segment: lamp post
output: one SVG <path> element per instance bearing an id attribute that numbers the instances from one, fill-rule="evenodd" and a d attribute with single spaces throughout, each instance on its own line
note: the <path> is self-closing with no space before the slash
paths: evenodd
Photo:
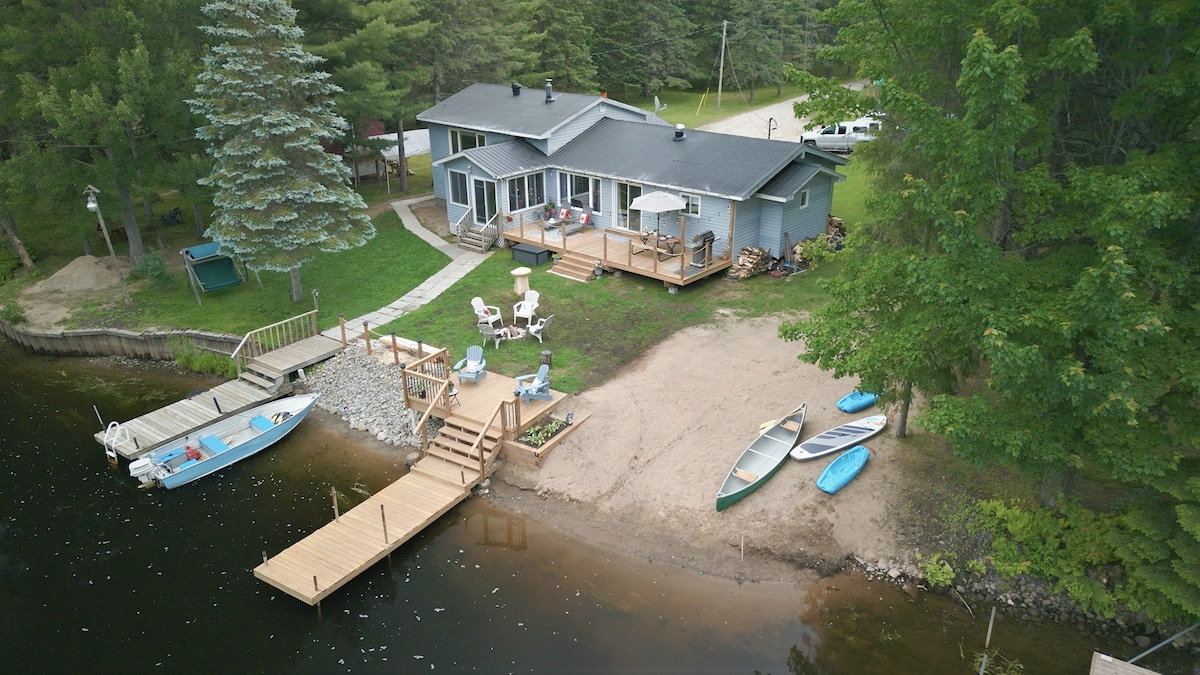
<path id="1" fill-rule="evenodd" d="M 131 299 L 117 258 L 106 226 L 96 196 L 99 190 L 93 186 L 89 184 L 84 191 L 87 196 L 87 201 L 86 206 L 89 211 L 94 212 L 97 216 L 100 227 L 108 248 L 122 288 L 125 303 L 130 303 Z"/>
<path id="2" fill-rule="evenodd" d="M 771 132 L 779 126 L 776 121 L 773 117 L 768 119 L 768 130 L 767 139 L 770 140 L 771 136 Z"/>

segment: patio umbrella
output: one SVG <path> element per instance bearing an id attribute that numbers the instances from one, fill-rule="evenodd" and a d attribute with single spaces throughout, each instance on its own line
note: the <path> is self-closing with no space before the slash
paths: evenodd
<path id="1" fill-rule="evenodd" d="M 630 203 L 628 208 L 644 212 L 651 212 L 657 214 L 668 211 L 684 209 L 688 203 L 686 198 L 661 191 L 654 191 L 642 195 L 636 198 Z"/>

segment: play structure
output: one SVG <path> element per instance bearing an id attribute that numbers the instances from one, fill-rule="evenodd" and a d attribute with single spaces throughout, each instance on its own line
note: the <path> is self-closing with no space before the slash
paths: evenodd
<path id="1" fill-rule="evenodd" d="M 202 306 L 200 291 L 207 292 L 240 284 L 245 281 L 245 276 L 230 257 L 219 253 L 219 242 L 210 242 L 182 249 L 181 253 L 187 272 L 188 279 L 198 304 Z"/>

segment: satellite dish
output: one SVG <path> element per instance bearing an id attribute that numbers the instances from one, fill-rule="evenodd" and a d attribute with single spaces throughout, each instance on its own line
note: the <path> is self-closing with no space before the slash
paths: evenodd
<path id="1" fill-rule="evenodd" d="M 656 113 L 666 108 L 667 106 L 660 103 L 659 97 L 656 95 L 654 98 L 654 112 Z"/>

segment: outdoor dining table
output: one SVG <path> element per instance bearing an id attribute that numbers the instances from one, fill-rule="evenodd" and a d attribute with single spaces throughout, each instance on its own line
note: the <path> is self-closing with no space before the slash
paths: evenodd
<path id="1" fill-rule="evenodd" d="M 673 237 L 644 231 L 639 234 L 645 248 L 635 252 L 636 254 L 655 249 L 660 260 L 664 259 L 663 254 L 664 249 L 667 258 L 671 257 L 677 254 L 677 248 L 681 245 L 681 240 L 677 237 Z"/>

